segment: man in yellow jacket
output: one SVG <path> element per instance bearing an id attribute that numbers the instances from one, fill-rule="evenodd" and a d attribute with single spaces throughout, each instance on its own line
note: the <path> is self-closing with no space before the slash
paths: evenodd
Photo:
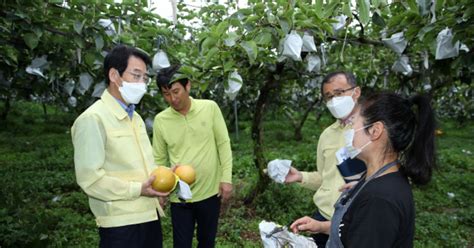
<path id="1" fill-rule="evenodd" d="M 146 92 L 149 79 L 147 75 L 147 67 L 150 63 L 150 57 L 140 50 L 132 47 L 118 45 L 106 57 L 104 63 L 104 71 L 106 82 L 108 86 L 100 98 L 77 118 L 72 127 L 72 139 L 74 147 L 74 161 L 77 182 L 89 197 L 89 205 L 99 227 L 100 247 L 147 247 L 162 247 L 162 233 L 159 215 L 164 215 L 156 196 L 166 196 L 168 193 L 160 193 L 152 189 L 151 184 L 155 178 L 149 176 L 156 166 L 153 161 L 152 148 L 142 118 L 134 110 L 135 106 Z"/>
<path id="2" fill-rule="evenodd" d="M 361 94 L 361 90 L 356 84 L 355 76 L 349 72 L 338 71 L 328 74 L 322 81 L 321 91 L 323 99 L 331 113 L 337 120 L 322 132 L 319 139 L 317 149 L 317 171 L 311 172 L 302 172 L 293 167 L 291 167 L 284 183 L 300 183 L 303 187 L 317 191 L 312 198 L 318 210 L 313 216 L 314 219 L 322 222 L 331 220 L 334 210 L 334 206 L 341 193 L 339 190 L 345 183 L 344 179 L 337 167 L 338 163 L 336 156 L 336 152 L 345 145 L 344 132 L 352 128 L 352 117 L 355 110 L 357 101 Z M 326 234 L 319 233 L 313 236 L 318 247 L 325 247 L 328 237 Z M 360 163 L 362 162 L 353 160 L 352 163 Z"/>
<path id="3" fill-rule="evenodd" d="M 225 121 L 217 104 L 210 100 L 194 99 L 190 97 L 191 83 L 185 76 L 179 72 L 180 66 L 172 66 L 160 71 L 157 76 L 157 84 L 165 100 L 170 106 L 155 117 L 153 128 L 153 152 L 156 164 L 172 166 L 181 165 L 191 165 L 196 172 L 196 181 L 191 185 L 192 199 L 185 202 L 181 201 L 175 196 L 171 196 L 171 213 L 173 229 L 173 239 L 174 247 L 183 248 L 192 247 L 195 226 L 197 225 L 197 233 L 198 247 L 210 248 L 215 246 L 215 240 L 217 229 L 220 206 L 220 202 L 228 200 L 232 192 L 232 156 L 229 137 Z"/>

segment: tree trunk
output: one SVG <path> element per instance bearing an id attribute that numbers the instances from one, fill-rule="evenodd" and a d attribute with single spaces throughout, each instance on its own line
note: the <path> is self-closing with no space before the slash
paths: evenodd
<path id="1" fill-rule="evenodd" d="M 294 137 L 296 141 L 300 141 L 303 139 L 302 134 L 302 129 L 307 118 L 309 114 L 314 107 L 316 105 L 320 103 L 321 101 L 322 100 L 318 100 L 313 102 L 312 102 L 308 108 L 305 111 L 302 118 L 297 126 L 295 126 L 295 128 Z"/>
<path id="2" fill-rule="evenodd" d="M 266 166 L 266 160 L 264 156 L 263 147 L 263 135 L 262 122 L 266 106 L 270 97 L 271 91 L 279 87 L 279 82 L 275 80 L 274 75 L 276 74 L 280 74 L 283 69 L 283 64 L 277 64 L 277 68 L 276 72 L 268 73 L 266 81 L 264 85 L 260 90 L 260 94 L 257 100 L 255 108 L 254 117 L 252 123 L 252 138 L 254 145 L 254 157 L 255 165 L 259 174 L 258 180 L 250 194 L 246 195 L 244 199 L 244 204 L 248 205 L 252 204 L 256 197 L 265 190 L 270 181 L 267 175 L 262 171 Z"/>
<path id="3" fill-rule="evenodd" d="M 47 107 L 46 103 L 43 102 L 42 104 L 44 117 L 44 120 L 47 121 L 48 119 Z"/>
<path id="4" fill-rule="evenodd" d="M 2 121 L 6 121 L 8 114 L 11 108 L 10 99 L 8 96 L 4 102 L 4 108 L 0 116 L 0 118 Z"/>

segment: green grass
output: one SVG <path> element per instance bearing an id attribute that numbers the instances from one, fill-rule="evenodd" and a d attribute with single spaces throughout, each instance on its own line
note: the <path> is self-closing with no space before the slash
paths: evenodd
<path id="1" fill-rule="evenodd" d="M 69 130 L 75 116 L 54 108 L 48 109 L 48 121 L 43 116 L 41 107 L 32 103 L 17 102 L 7 121 L 0 121 L 0 174 L 3 178 L 0 187 L 0 247 L 97 247 L 98 237 L 94 219 L 88 207 L 87 198 L 75 182 L 73 162 L 73 152 Z M 445 121 L 440 124 L 444 134 L 438 137 L 438 148 L 439 169 L 435 172 L 433 180 L 428 186 L 414 189 L 417 212 L 415 247 L 474 247 L 474 210 L 472 196 L 474 189 L 474 134 L 472 121 L 463 127 L 458 127 L 455 122 Z M 311 214 L 314 210 L 312 199 L 313 193 L 294 185 L 281 185 L 273 183 L 258 197 L 252 206 L 245 206 L 241 199 L 250 192 L 252 184 L 256 181 L 257 172 L 253 163 L 252 144 L 250 137 L 250 121 L 241 120 L 239 141 L 231 134 L 234 159 L 233 175 L 235 192 L 233 200 L 222 210 L 217 241 L 219 247 L 262 247 L 258 231 L 258 223 L 263 220 L 275 221 L 284 224 L 301 216 Z M 264 124 L 265 155 L 267 159 L 282 158 L 292 159 L 300 170 L 315 170 L 316 145 L 320 132 L 333 121 L 325 115 L 318 124 L 312 116 L 303 129 L 304 139 L 299 142 L 293 140 L 293 131 L 288 122 L 275 116 L 267 116 L 268 120 Z M 164 218 L 162 224 L 164 232 L 165 247 L 172 247 L 172 237 L 170 219 Z"/>

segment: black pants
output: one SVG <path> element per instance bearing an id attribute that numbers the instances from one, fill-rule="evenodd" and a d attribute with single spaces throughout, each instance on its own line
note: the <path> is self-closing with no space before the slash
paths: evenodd
<path id="1" fill-rule="evenodd" d="M 173 231 L 173 242 L 175 248 L 191 248 L 194 234 L 194 228 L 197 223 L 197 232 L 198 248 L 210 248 L 215 247 L 215 239 L 217 231 L 219 213 L 220 209 L 220 198 L 215 195 L 202 201 L 191 203 L 171 203 L 171 211 Z"/>
<path id="2" fill-rule="evenodd" d="M 329 235 L 322 233 L 318 233 L 311 236 L 317 245 L 317 247 L 325 247 L 329 237 Z M 316 211 L 313 215 L 312 218 L 319 221 L 328 221 L 327 219 L 322 216 L 319 212 L 320 211 Z"/>
<path id="3" fill-rule="evenodd" d="M 98 247 L 103 248 L 162 248 L 162 233 L 161 224 L 160 220 L 137 224 L 118 227 L 103 228 L 99 228 L 100 243 Z"/>

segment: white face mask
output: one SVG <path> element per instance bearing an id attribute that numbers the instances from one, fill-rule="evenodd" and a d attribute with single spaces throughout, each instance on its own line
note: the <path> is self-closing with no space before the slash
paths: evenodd
<path id="1" fill-rule="evenodd" d="M 119 92 L 120 92 L 123 99 L 125 100 L 127 104 L 138 104 L 143 96 L 147 91 L 147 86 L 145 83 L 141 82 L 132 83 L 124 81 L 122 81 L 122 87 L 119 87 Z"/>
<path id="2" fill-rule="evenodd" d="M 354 100 L 352 98 L 353 93 L 354 95 L 354 90 L 351 96 L 344 96 L 334 97 L 330 100 L 328 101 L 326 105 L 329 110 L 334 117 L 338 119 L 342 119 L 348 116 L 354 108 L 355 104 Z"/>
<path id="3" fill-rule="evenodd" d="M 348 130 L 344 132 L 345 145 L 347 153 L 350 157 L 352 159 L 353 159 L 362 152 L 363 149 L 373 141 L 371 141 L 367 142 L 366 144 L 359 148 L 354 147 L 353 144 L 353 140 L 355 132 L 359 131 L 366 128 L 370 126 L 372 126 L 372 124 L 371 124 L 355 130 L 353 128 Z"/>

